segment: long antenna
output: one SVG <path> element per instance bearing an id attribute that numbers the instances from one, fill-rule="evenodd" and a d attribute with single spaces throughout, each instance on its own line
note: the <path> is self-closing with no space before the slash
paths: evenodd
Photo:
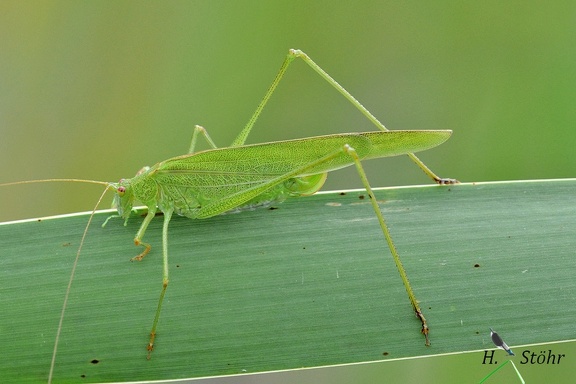
<path id="1" fill-rule="evenodd" d="M 48 379 L 48 384 L 51 384 L 55 367 L 56 357 L 66 309 L 73 280 L 83 245 L 91 222 L 98 207 L 108 190 L 113 187 L 110 183 L 73 179 L 52 179 L 48 180 L 35 181 L 37 182 L 52 181 L 75 181 L 90 182 L 98 184 L 105 184 L 107 187 L 100 196 L 90 215 L 82 236 L 72 268 L 62 307 L 55 340 L 50 367 Z M 30 182 L 18 182 L 8 184 L 25 184 Z"/>
<path id="2" fill-rule="evenodd" d="M 63 179 L 50 179 L 32 180 L 12 182 L 4 183 L 0 184 L 0 187 L 27 184 L 41 183 L 48 182 L 75 182 L 95 184 L 104 185 L 108 187 L 112 187 L 112 184 L 108 182 L 99 181 L 83 179 L 65 178 Z M 107 187 L 106 191 L 109 189 Z"/>

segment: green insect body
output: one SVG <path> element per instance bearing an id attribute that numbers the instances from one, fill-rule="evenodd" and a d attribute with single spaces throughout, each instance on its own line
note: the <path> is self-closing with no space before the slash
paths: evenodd
<path id="1" fill-rule="evenodd" d="M 185 155 L 166 160 L 146 169 L 131 179 L 122 179 L 114 188 L 117 192 L 115 204 L 120 215 L 127 220 L 135 200 L 141 201 L 152 213 L 158 208 L 165 213 L 172 210 L 180 215 L 195 219 L 208 218 L 232 210 L 266 205 L 281 202 L 287 198 L 313 194 L 321 188 L 328 172 L 355 164 L 350 156 L 342 152 L 330 160 L 311 166 L 316 162 L 339 151 L 345 144 L 353 147 L 361 160 L 409 153 L 424 150 L 440 144 L 450 136 L 450 131 L 387 131 L 328 135 L 309 138 L 210 150 Z"/>

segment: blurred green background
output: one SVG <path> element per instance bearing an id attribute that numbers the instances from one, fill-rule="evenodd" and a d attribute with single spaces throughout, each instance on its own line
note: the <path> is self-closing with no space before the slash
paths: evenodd
<path id="1" fill-rule="evenodd" d="M 276 73 L 289 47 L 303 49 L 391 129 L 451 129 L 455 132 L 449 142 L 420 156 L 440 175 L 467 181 L 576 177 L 575 147 L 576 87 L 576 2 L 527 3 L 522 1 L 402 1 L 335 2 L 331 1 L 85 1 L 66 1 L 0 1 L 0 162 L 4 165 L 0 182 L 57 177 L 76 177 L 110 181 L 132 176 L 142 167 L 186 152 L 194 123 L 205 125 L 219 146 L 228 145 L 250 117 Z M 361 115 L 302 62 L 295 61 L 255 128 L 251 143 L 332 133 L 375 129 Z M 3 203 L 0 218 L 4 220 L 91 209 L 100 190 L 97 186 L 46 185 L 3 188 L 0 192 Z M 428 179 L 405 157 L 368 162 L 369 177 L 374 186 L 429 183 Z M 344 170 L 330 176 L 325 189 L 361 187 L 354 170 Z"/>

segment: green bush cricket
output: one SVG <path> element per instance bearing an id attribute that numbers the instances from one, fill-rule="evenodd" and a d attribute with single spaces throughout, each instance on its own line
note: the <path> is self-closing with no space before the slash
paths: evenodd
<path id="1" fill-rule="evenodd" d="M 327 172 L 354 165 L 366 190 L 407 292 L 415 314 L 421 323 L 426 345 L 430 345 L 428 325 L 411 287 L 379 207 L 360 161 L 375 158 L 408 154 L 417 165 L 438 184 L 454 184 L 456 180 L 439 178 L 412 153 L 437 146 L 449 138 L 451 131 L 389 131 L 352 96 L 305 54 L 298 50 L 290 50 L 278 74 L 251 118 L 230 147 L 218 148 L 204 129 L 196 125 L 188 154 L 172 158 L 141 170 L 135 177 L 115 183 L 76 179 L 58 179 L 38 180 L 1 184 L 8 185 L 60 181 L 93 183 L 107 186 L 96 206 L 109 188 L 115 191 L 115 206 L 126 223 L 131 213 L 135 201 L 140 201 L 148 208 L 147 214 L 134 239 L 135 244 L 144 247 L 143 251 L 131 260 L 142 260 L 152 247 L 143 241 L 147 227 L 159 210 L 164 214 L 162 235 L 163 271 L 162 287 L 147 346 L 147 358 L 151 357 L 162 306 L 169 280 L 168 259 L 168 226 L 173 213 L 192 218 L 208 218 L 233 210 L 264 206 L 281 202 L 286 198 L 313 194 L 319 190 L 326 178 Z M 249 145 L 244 144 L 255 122 L 290 64 L 296 58 L 301 58 L 334 87 L 378 127 L 379 131 L 359 133 L 337 134 Z M 66 292 L 54 347 L 49 377 L 51 382 L 56 359 L 59 337 L 76 265 L 92 217 L 90 217 L 80 243 Z M 204 137 L 212 149 L 194 152 L 200 134 Z"/>

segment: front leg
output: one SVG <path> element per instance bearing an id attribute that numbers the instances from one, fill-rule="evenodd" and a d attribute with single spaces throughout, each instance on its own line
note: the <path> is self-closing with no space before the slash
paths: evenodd
<path id="1" fill-rule="evenodd" d="M 152 220 L 155 216 L 157 209 L 156 205 L 148 206 L 148 212 L 136 235 L 134 239 L 134 244 L 137 246 L 143 246 L 145 249 L 138 255 L 130 259 L 130 261 L 140 261 L 149 253 L 151 249 L 151 245 L 147 243 L 142 242 L 142 239 L 148 226 Z"/>

